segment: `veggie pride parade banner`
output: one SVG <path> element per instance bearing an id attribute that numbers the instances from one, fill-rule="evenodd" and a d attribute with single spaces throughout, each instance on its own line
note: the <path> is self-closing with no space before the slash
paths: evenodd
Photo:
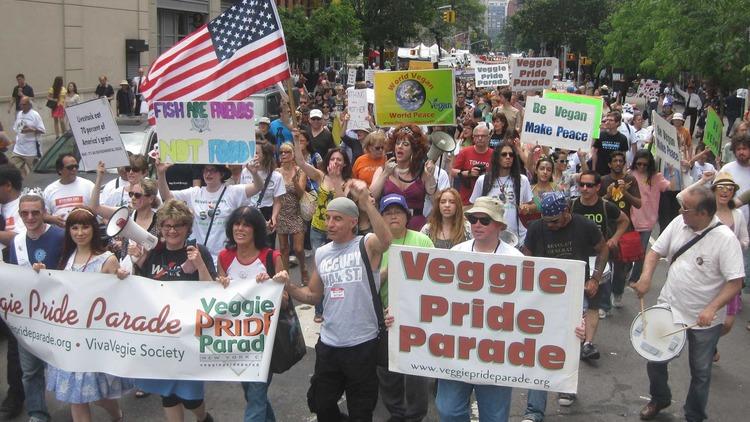
<path id="1" fill-rule="evenodd" d="M 24 348 L 53 366 L 69 371 L 102 372 L 122 377 L 219 381 L 266 381 L 273 347 L 283 284 L 270 281 L 258 285 L 254 280 L 232 282 L 226 290 L 217 283 L 176 281 L 163 283 L 134 275 L 120 281 L 113 275 L 51 270 L 44 270 L 38 275 L 32 269 L 3 264 L 0 268 L 0 315 Z"/>
<path id="2" fill-rule="evenodd" d="M 187 164 L 244 164 L 250 162 L 255 156 L 254 102 L 250 101 L 195 101 L 187 102 L 155 101 L 153 105 L 156 122 L 156 130 L 159 136 L 159 148 L 161 162 Z"/>
<path id="3" fill-rule="evenodd" d="M 389 331 L 389 369 L 396 372 L 480 384 L 497 385 L 573 393 L 577 390 L 580 343 L 574 331 L 581 321 L 585 263 L 581 261 L 463 252 L 392 245 L 390 249 L 388 276 L 390 310 L 396 321 Z"/>
<path id="4" fill-rule="evenodd" d="M 375 101 L 374 106 L 376 122 L 378 126 L 396 126 L 403 123 L 409 123 L 425 125 L 455 125 L 455 82 L 452 69 L 441 69 L 437 70 L 375 71 Z"/>

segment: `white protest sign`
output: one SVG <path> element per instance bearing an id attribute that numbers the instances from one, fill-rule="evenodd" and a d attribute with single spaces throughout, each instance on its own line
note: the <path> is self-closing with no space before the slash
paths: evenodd
<path id="1" fill-rule="evenodd" d="M 375 70 L 373 69 L 366 69 L 365 72 L 365 82 L 370 82 L 368 83 L 374 84 L 374 76 Z"/>
<path id="2" fill-rule="evenodd" d="M 166 283 L 132 275 L 122 281 L 109 274 L 46 270 L 37 274 L 32 269 L 6 264 L 0 268 L 0 276 L 4 281 L 0 286 L 0 315 L 23 347 L 49 364 L 67 371 L 88 372 L 102 372 L 128 378 L 154 378 L 180 380 L 232 381 L 266 381 L 277 327 L 283 285 L 272 281 L 257 284 L 254 280 L 233 280 L 231 288 L 225 289 L 217 283 L 183 281 Z"/>
<path id="3" fill-rule="evenodd" d="M 580 148 L 586 149 L 590 146 L 594 127 L 598 122 L 596 118 L 596 110 L 594 106 L 590 105 L 536 97 L 528 97 L 526 105 L 522 127 L 521 140 L 524 143 L 548 146 L 576 151 Z"/>
<path id="4" fill-rule="evenodd" d="M 657 111 L 652 111 L 653 131 L 652 137 L 655 147 L 655 157 L 659 163 L 659 170 L 667 180 L 671 182 L 671 189 L 681 190 L 684 186 L 681 164 L 681 155 L 679 142 L 676 129 L 670 122 L 658 115 Z"/>
<path id="5" fill-rule="evenodd" d="M 76 144 L 80 153 L 84 169 L 96 169 L 99 161 L 105 161 L 107 168 L 125 166 L 129 165 L 129 159 L 109 104 L 106 98 L 99 98 L 67 107 L 66 112 Z"/>
<path id="6" fill-rule="evenodd" d="M 567 92 L 568 87 L 575 87 L 574 83 L 571 81 L 567 81 L 553 80 L 552 83 L 552 88 L 559 92 Z"/>
<path id="7" fill-rule="evenodd" d="M 368 115 L 368 110 L 367 89 L 352 89 L 347 92 L 349 120 L 347 127 L 348 130 L 364 129 L 369 128 L 371 124 L 365 119 Z"/>
<path id="8" fill-rule="evenodd" d="M 559 62 L 557 58 L 550 57 L 540 58 L 525 58 L 519 57 L 511 59 L 510 63 L 511 75 L 511 87 L 512 91 L 541 91 L 546 88 L 551 88 L 553 77 L 559 66 Z"/>
<path id="9" fill-rule="evenodd" d="M 396 323 L 389 329 L 389 370 L 396 372 L 479 384 L 498 385 L 572 393 L 577 391 L 580 343 L 574 332 L 581 319 L 585 263 L 581 261 L 499 255 L 391 245 L 388 262 L 389 306 Z"/>
<path id="10" fill-rule="evenodd" d="M 187 164 L 244 164 L 250 162 L 255 156 L 254 102 L 250 101 L 211 101 L 171 102 L 157 101 L 153 103 L 156 122 L 156 129 L 159 136 L 159 152 L 161 162 Z"/>
<path id="11" fill-rule="evenodd" d="M 638 98 L 643 98 L 648 99 L 659 96 L 661 81 L 657 80 L 647 79 L 642 79 L 639 84 L 639 86 L 636 94 Z"/>
<path id="12" fill-rule="evenodd" d="M 477 65 L 475 68 L 475 87 L 491 87 L 506 86 L 510 84 L 510 74 L 509 65 L 505 64 L 498 64 L 494 65 Z"/>
<path id="13" fill-rule="evenodd" d="M 356 68 L 354 67 L 350 67 L 348 68 L 347 81 L 347 85 L 350 86 L 354 86 L 356 81 Z"/>

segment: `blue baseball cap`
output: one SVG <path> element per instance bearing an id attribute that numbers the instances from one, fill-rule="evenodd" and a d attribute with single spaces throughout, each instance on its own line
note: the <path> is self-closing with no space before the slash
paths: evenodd
<path id="1" fill-rule="evenodd" d="M 392 193 L 385 196 L 381 199 L 379 209 L 380 213 L 383 213 L 386 208 L 392 205 L 397 205 L 401 207 L 405 210 L 408 215 L 409 209 L 405 198 L 403 195 Z"/>
<path id="2" fill-rule="evenodd" d="M 560 215 L 568 206 L 567 199 L 563 193 L 558 191 L 553 192 L 547 192 L 542 195 L 541 202 L 541 213 L 543 217 L 554 217 Z"/>

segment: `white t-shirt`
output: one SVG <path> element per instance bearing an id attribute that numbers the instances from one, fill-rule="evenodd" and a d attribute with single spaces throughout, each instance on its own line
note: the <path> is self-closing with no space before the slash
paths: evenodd
<path id="1" fill-rule="evenodd" d="M 715 168 L 712 164 L 707 162 L 702 165 L 696 161 L 693 166 L 691 170 L 690 174 L 694 181 L 698 181 L 702 177 L 703 173 L 707 171 L 711 172 L 715 172 Z"/>
<path id="2" fill-rule="evenodd" d="M 505 203 L 504 217 L 508 224 L 507 229 L 517 235 L 519 239 L 519 244 L 523 244 L 526 232 L 526 228 L 519 220 L 517 213 L 513 180 L 510 176 L 503 176 L 493 181 L 492 187 L 489 191 L 487 196 L 499 199 Z M 533 195 L 528 178 L 524 175 L 520 175 L 521 184 L 520 189 L 520 204 L 528 203 L 533 200 Z M 477 198 L 482 196 L 482 191 L 485 175 L 481 175 L 477 180 L 469 201 L 473 204 Z"/>
<path id="3" fill-rule="evenodd" d="M 77 177 L 72 183 L 66 184 L 62 184 L 59 179 L 49 185 L 44 189 L 43 194 L 47 210 L 50 214 L 60 216 L 66 218 L 68 213 L 77 207 L 81 206 L 88 205 L 94 185 L 94 183 L 82 177 Z"/>
<path id="4" fill-rule="evenodd" d="M 635 141 L 637 146 L 637 150 L 643 149 L 647 141 L 651 138 L 653 130 L 653 126 L 649 126 L 640 129 L 640 130 L 635 131 Z"/>
<path id="5" fill-rule="evenodd" d="M 19 214 L 19 210 L 20 196 L 14 200 L 0 206 L 0 212 L 5 219 L 5 230 L 9 231 L 13 231 L 16 233 L 24 233 L 26 230 L 25 226 Z"/>
<path id="6" fill-rule="evenodd" d="M 111 195 L 113 195 L 115 191 L 122 187 L 129 186 L 129 182 L 125 179 L 118 177 L 106 183 L 103 187 L 100 193 L 100 204 L 109 204 L 112 200 Z"/>
<path id="7" fill-rule="evenodd" d="M 633 127 L 623 120 L 619 126 L 618 131 L 626 137 L 628 141 L 628 146 L 632 145 L 632 144 L 637 142 L 635 131 Z M 626 153 L 626 165 L 629 166 L 632 161 L 632 154 L 629 149 Z"/>
<path id="8" fill-rule="evenodd" d="M 44 133 L 45 131 L 43 120 L 36 110 L 31 109 L 27 114 L 22 111 L 18 111 L 13 127 L 16 134 L 16 142 L 13 151 L 15 154 L 28 157 L 37 157 L 37 143 L 38 135 L 35 133 L 21 133 L 24 126 L 32 127 Z"/>
<path id="9" fill-rule="evenodd" d="M 192 187 L 187 189 L 171 192 L 174 198 L 186 202 L 195 215 L 190 238 L 205 246 L 211 254 L 215 264 L 219 253 L 224 247 L 226 241 L 225 228 L 225 222 L 233 210 L 243 205 L 247 198 L 244 185 L 225 185 L 214 193 L 207 191 L 206 187 Z M 214 217 L 209 237 L 206 243 L 206 237 L 213 213 Z M 220 204 L 216 205 L 224 187 L 227 187 Z"/>
<path id="10" fill-rule="evenodd" d="M 500 241 L 497 250 L 493 253 L 499 255 L 524 256 L 518 249 L 517 249 L 502 241 Z M 468 252 L 474 252 L 481 253 L 474 250 L 474 244 L 475 240 L 471 239 L 458 244 L 451 248 L 451 250 L 461 251 Z"/>
<path id="11" fill-rule="evenodd" d="M 449 187 L 450 187 L 450 180 L 448 175 L 446 171 L 436 166 L 435 169 L 435 176 L 437 183 L 436 192 L 438 192 Z M 423 207 L 423 215 L 428 218 L 431 212 L 434 198 L 434 194 L 432 192 L 428 192 L 428 195 L 425 195 L 425 199 Z"/>
<path id="12" fill-rule="evenodd" d="M 732 175 L 734 181 L 740 186 L 739 192 L 743 192 L 746 190 L 750 189 L 750 166 L 745 167 L 741 165 L 736 161 L 733 161 L 723 166 L 720 171 L 723 172 L 727 172 Z M 747 204 L 740 208 L 742 211 L 746 221 L 750 221 L 750 211 Z"/>
<path id="13" fill-rule="evenodd" d="M 695 323 L 699 314 L 719 293 L 727 281 L 745 277 L 741 245 L 733 231 L 724 225 L 714 229 L 685 252 L 669 266 L 666 282 L 660 293 L 657 303 L 668 303 L 672 310 L 673 322 L 691 325 Z M 671 261 L 672 255 L 691 239 L 699 234 L 688 227 L 681 216 L 677 216 L 667 227 L 651 248 L 656 252 Z M 717 318 L 711 322 L 709 328 L 723 323 L 726 315 L 726 306 L 717 313 Z M 709 227 L 719 222 L 718 217 L 714 216 L 713 220 L 709 223 Z M 695 327 L 695 329 L 702 329 L 705 327 Z"/>
<path id="14" fill-rule="evenodd" d="M 258 208 L 269 207 L 273 206 L 274 198 L 280 197 L 286 193 L 286 190 L 283 177 L 279 172 L 274 171 L 272 174 L 262 200 Z M 252 175 L 250 173 L 246 168 L 244 168 L 240 177 L 240 183 L 247 184 L 253 183 Z M 258 204 L 259 193 L 250 198 L 246 205 L 255 206 Z M 262 181 L 265 182 L 268 173 L 261 169 L 258 173 Z M 262 190 L 263 186 L 258 187 Z"/>

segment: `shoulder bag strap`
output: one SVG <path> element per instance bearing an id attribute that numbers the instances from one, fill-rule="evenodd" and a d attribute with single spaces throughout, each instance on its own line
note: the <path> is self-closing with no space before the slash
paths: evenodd
<path id="1" fill-rule="evenodd" d="M 261 192 L 260 192 L 256 205 L 257 208 L 259 208 L 270 181 L 273 171 L 270 171 L 267 176 L 264 182 L 264 185 Z"/>
<path id="2" fill-rule="evenodd" d="M 673 256 L 669 264 L 671 266 L 676 260 L 679 257 L 704 237 L 712 230 L 723 224 L 720 222 L 710 227 L 703 232 L 699 235 L 693 238 L 682 246 Z"/>
<path id="3" fill-rule="evenodd" d="M 385 327 L 382 302 L 378 291 L 375 285 L 371 267 L 365 244 L 366 236 L 363 236 L 359 242 L 359 246 L 361 257 L 362 258 L 369 283 L 371 292 L 372 300 L 378 323 L 379 331 L 384 331 Z"/>
<path id="4" fill-rule="evenodd" d="M 608 218 L 608 214 L 606 208 L 607 199 L 602 198 L 602 205 L 604 217 L 604 225 L 605 231 L 603 234 L 605 237 L 605 241 L 609 239 L 610 235 L 609 223 Z"/>
<path id="5" fill-rule="evenodd" d="M 208 241 L 210 235 L 214 220 L 216 214 L 220 205 L 222 199 L 227 188 L 226 184 L 224 186 L 217 201 L 214 210 L 215 211 L 211 214 L 210 219 L 209 226 L 206 234 L 205 239 L 203 244 L 206 245 Z"/>

